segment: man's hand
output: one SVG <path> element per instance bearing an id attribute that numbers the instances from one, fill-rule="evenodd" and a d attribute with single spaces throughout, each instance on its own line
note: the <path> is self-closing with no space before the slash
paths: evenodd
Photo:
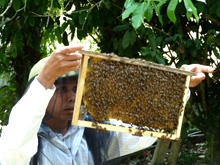
<path id="1" fill-rule="evenodd" d="M 71 71 L 76 70 L 77 70 L 80 64 L 80 60 L 82 57 L 82 55 L 78 53 L 76 52 L 84 47 L 82 46 L 66 46 L 66 47 L 56 50 L 52 53 L 46 62 L 44 66 L 40 72 L 37 78 L 38 80 L 46 89 L 51 88 L 55 81 L 58 76 L 61 76 Z"/>
<path id="2" fill-rule="evenodd" d="M 189 65 L 182 65 L 180 69 L 184 69 L 183 70 L 197 73 L 196 76 L 192 76 L 190 79 L 189 87 L 193 87 L 197 86 L 200 82 L 204 80 L 206 76 L 205 76 L 204 72 L 209 73 L 211 73 L 215 70 L 212 67 L 198 64 L 193 64 Z"/>

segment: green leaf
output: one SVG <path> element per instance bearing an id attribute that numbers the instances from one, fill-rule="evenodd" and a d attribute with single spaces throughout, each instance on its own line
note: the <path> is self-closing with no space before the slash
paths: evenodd
<path id="1" fill-rule="evenodd" d="M 144 11 L 146 4 L 145 2 L 141 3 L 140 3 L 134 11 L 132 17 L 132 26 L 133 26 L 135 30 L 139 28 L 142 24 L 144 19 L 144 13 L 145 13 Z"/>
<path id="2" fill-rule="evenodd" d="M 135 0 L 126 0 L 124 4 L 124 6 L 126 9 L 133 5 L 135 2 Z"/>
<path id="3" fill-rule="evenodd" d="M 176 18 L 175 13 L 176 7 L 178 3 L 178 0 L 171 0 L 168 6 L 167 11 L 168 18 L 174 23 L 176 22 Z"/>
<path id="4" fill-rule="evenodd" d="M 71 25 L 69 26 L 74 26 L 74 21 L 72 20 L 68 20 L 67 23 Z"/>
<path id="5" fill-rule="evenodd" d="M 197 8 L 198 12 L 199 13 L 203 13 L 204 11 L 204 4 L 199 3 Z M 218 10 L 215 11 L 218 12 Z"/>
<path id="6" fill-rule="evenodd" d="M 35 5 L 39 6 L 37 5 L 39 5 L 39 0 L 34 0 Z"/>
<path id="7" fill-rule="evenodd" d="M 53 7 L 56 8 L 60 9 L 61 7 L 58 0 L 53 0 Z"/>
<path id="8" fill-rule="evenodd" d="M 85 12 L 81 12 L 79 15 L 79 22 L 82 26 L 84 24 L 87 13 L 84 11 Z"/>
<path id="9" fill-rule="evenodd" d="M 61 27 L 61 33 L 63 33 L 66 29 L 68 25 L 66 22 L 64 22 Z"/>
<path id="10" fill-rule="evenodd" d="M 160 45 L 163 40 L 163 36 L 160 36 L 156 38 L 157 45 Z"/>
<path id="11" fill-rule="evenodd" d="M 160 8 L 165 4 L 167 0 L 161 0 L 160 3 L 157 4 L 157 6 L 154 2 L 153 5 L 154 3 L 154 7 L 156 10 L 157 15 L 160 23 L 163 25 L 163 21 L 162 17 L 160 13 Z"/>
<path id="12" fill-rule="evenodd" d="M 6 0 L 1 0 L 0 2 L 0 6 L 3 7 L 4 7 L 4 6 L 6 2 Z"/>
<path id="13" fill-rule="evenodd" d="M 122 20 L 123 20 L 129 17 L 130 14 L 137 8 L 138 4 L 136 4 L 138 3 L 134 4 L 125 10 L 122 15 Z"/>
<path id="14" fill-rule="evenodd" d="M 157 44 L 153 34 L 152 35 L 153 31 L 152 33 L 148 35 L 149 43 L 152 49 L 155 50 L 157 46 Z"/>
<path id="15" fill-rule="evenodd" d="M 28 22 L 29 20 L 29 24 L 32 28 L 35 24 L 35 18 L 33 16 L 29 16 Z"/>
<path id="16" fill-rule="evenodd" d="M 217 59 L 220 59 L 220 55 L 217 49 L 216 48 L 215 46 L 212 50 L 213 50 L 213 52 Z"/>
<path id="17" fill-rule="evenodd" d="M 23 37 L 20 31 L 18 31 L 14 34 L 13 41 L 15 43 L 16 43 L 23 40 Z"/>
<path id="18" fill-rule="evenodd" d="M 151 50 L 150 51 L 149 47 L 141 47 L 141 54 L 142 56 L 146 56 L 150 54 Z"/>
<path id="19" fill-rule="evenodd" d="M 17 57 L 17 48 L 15 46 L 14 50 L 11 55 L 14 59 L 15 58 Z"/>
<path id="20" fill-rule="evenodd" d="M 186 16 L 188 20 L 189 21 L 192 16 L 193 13 L 189 11 L 187 11 L 186 14 Z"/>
<path id="21" fill-rule="evenodd" d="M 128 31 L 127 30 L 123 37 L 122 41 L 122 45 L 125 50 L 129 45 L 130 43 L 130 32 Z"/>
<path id="22" fill-rule="evenodd" d="M 136 42 L 137 34 L 136 36 L 136 31 L 134 30 L 132 30 L 130 34 L 130 45 L 132 45 Z"/>
<path id="23" fill-rule="evenodd" d="M 117 50 L 118 48 L 118 40 L 115 38 L 113 38 L 113 44 L 114 50 Z"/>
<path id="24" fill-rule="evenodd" d="M 198 15 L 197 10 L 193 4 L 191 0 L 184 0 L 184 4 L 187 11 L 192 12 L 195 17 L 197 22 L 199 22 L 199 18 Z"/>
<path id="25" fill-rule="evenodd" d="M 111 7 L 110 2 L 109 0 L 104 0 L 104 2 L 103 2 L 106 8 L 109 9 L 110 9 L 110 5 Z"/>
<path id="26" fill-rule="evenodd" d="M 0 57 L 1 63 L 5 63 L 6 61 L 6 55 L 5 54 L 0 52 Z"/>
<path id="27" fill-rule="evenodd" d="M 216 14 L 219 18 L 220 16 L 220 5 L 219 3 L 216 11 Z"/>
<path id="28" fill-rule="evenodd" d="M 73 28 L 70 27 L 72 35 L 71 33 L 71 40 L 73 40 L 75 36 L 75 29 L 76 31 L 75 27 Z"/>
<path id="29" fill-rule="evenodd" d="M 164 59 L 164 58 L 159 55 L 156 55 L 157 62 L 161 64 L 164 64 L 165 66 L 166 63 Z"/>
<path id="30" fill-rule="evenodd" d="M 157 7 L 159 11 L 161 7 L 165 4 L 167 0 L 161 0 L 160 3 L 157 4 Z"/>
<path id="31" fill-rule="evenodd" d="M 13 6 L 14 10 L 18 11 L 16 10 L 20 9 L 21 3 L 21 1 L 19 0 L 14 0 L 13 2 Z"/>
<path id="32" fill-rule="evenodd" d="M 148 22 L 152 19 L 153 15 L 153 9 L 151 3 L 150 2 L 152 1 L 148 1 L 148 2 L 145 8 L 145 15 L 146 19 Z"/>
<path id="33" fill-rule="evenodd" d="M 115 27 L 112 29 L 115 31 L 123 31 L 128 29 L 130 27 L 127 25 L 119 25 Z"/>
<path id="34" fill-rule="evenodd" d="M 61 44 L 62 43 L 61 34 L 61 30 L 58 28 L 55 29 L 55 34 L 57 38 L 59 43 Z"/>
<path id="35" fill-rule="evenodd" d="M 69 45 L 67 32 L 64 32 L 63 35 L 63 43 L 66 47 L 67 46 Z"/>

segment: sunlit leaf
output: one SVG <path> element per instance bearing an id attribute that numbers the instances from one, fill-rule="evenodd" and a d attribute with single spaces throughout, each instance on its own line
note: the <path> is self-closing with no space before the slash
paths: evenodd
<path id="1" fill-rule="evenodd" d="M 145 8 L 145 17 L 148 22 L 152 19 L 153 15 L 153 8 L 150 2 L 152 1 L 148 1 L 148 2 Z"/>
<path id="2" fill-rule="evenodd" d="M 146 4 L 145 2 L 141 3 L 140 3 L 136 9 L 134 11 L 132 17 L 132 26 L 136 29 L 137 29 L 142 25 L 144 18 L 144 11 Z"/>
<path id="3" fill-rule="evenodd" d="M 162 17 L 160 13 L 160 8 L 165 4 L 167 0 L 161 0 L 160 3 L 157 4 L 157 6 L 154 2 L 153 5 L 154 3 L 154 7 L 156 10 L 157 15 L 160 23 L 163 25 L 163 21 Z"/>
<path id="4" fill-rule="evenodd" d="M 192 16 L 192 12 L 188 11 L 187 10 L 186 15 L 186 16 L 189 21 Z"/>
<path id="5" fill-rule="evenodd" d="M 184 0 L 184 4 L 186 9 L 188 12 L 192 12 L 195 17 L 197 22 L 199 22 L 199 18 L 198 15 L 197 10 L 193 4 L 191 0 Z"/>
<path id="6" fill-rule="evenodd" d="M 135 2 L 135 0 L 126 0 L 124 4 L 124 6 L 126 9 L 133 5 Z"/>
<path id="7" fill-rule="evenodd" d="M 197 0 L 198 2 L 202 2 L 206 4 L 206 0 Z"/>
<path id="8" fill-rule="evenodd" d="M 162 0 L 157 4 L 157 8 L 159 11 L 161 7 L 165 4 L 167 0 Z"/>
<path id="9" fill-rule="evenodd" d="M 171 0 L 168 6 L 167 10 L 167 14 L 170 20 L 174 23 L 176 22 L 176 18 L 175 13 L 176 7 L 178 3 L 178 0 Z"/>
<path id="10" fill-rule="evenodd" d="M 129 17 L 130 14 L 137 8 L 138 4 L 136 4 L 138 3 L 134 4 L 125 10 L 122 15 L 122 20 L 123 20 Z"/>

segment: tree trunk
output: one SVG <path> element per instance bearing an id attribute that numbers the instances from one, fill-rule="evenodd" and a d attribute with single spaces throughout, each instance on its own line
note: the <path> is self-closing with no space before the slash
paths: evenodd
<path id="1" fill-rule="evenodd" d="M 209 141 L 209 146 L 208 150 L 209 152 L 209 156 L 211 160 L 211 163 L 214 164 L 219 165 L 220 163 L 220 135 L 219 137 L 220 133 L 220 129 L 219 128 L 215 135 L 211 136 L 212 137 L 208 136 L 210 138 Z"/>

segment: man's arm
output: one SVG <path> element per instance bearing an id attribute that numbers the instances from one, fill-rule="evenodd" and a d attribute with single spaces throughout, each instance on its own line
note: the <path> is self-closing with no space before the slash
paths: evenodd
<path id="1" fill-rule="evenodd" d="M 78 50 L 82 50 L 83 46 L 75 46 L 73 47 L 65 47 L 61 49 L 54 51 L 46 62 L 43 68 L 35 79 L 26 93 L 13 108 L 9 118 L 9 124 L 5 127 L 3 129 L 2 135 L 0 139 L 0 161 L 1 165 L 10 164 L 28 164 L 31 158 L 37 151 L 38 140 L 37 139 L 37 133 L 41 124 L 43 118 L 45 114 L 47 106 L 50 100 L 54 93 L 55 89 L 53 84 L 57 77 L 69 72 L 70 71 L 78 69 L 82 55 L 75 52 Z"/>
<path id="2" fill-rule="evenodd" d="M 17 104 L 13 108 L 9 120 L 9 124 L 3 128 L 2 135 L 0 139 L 0 161 L 2 165 L 9 164 L 28 164 L 31 157 L 36 153 L 38 140 L 37 139 L 37 133 L 40 126 L 42 120 L 44 116 L 47 105 L 55 90 L 54 89 L 50 90 L 46 90 L 37 80 L 34 80 L 30 87 L 28 91 Z"/>

